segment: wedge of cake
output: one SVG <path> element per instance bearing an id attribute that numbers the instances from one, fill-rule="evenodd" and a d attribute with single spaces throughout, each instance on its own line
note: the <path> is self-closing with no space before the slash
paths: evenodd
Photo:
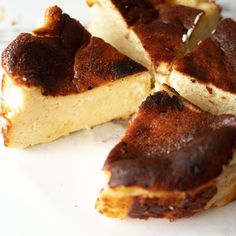
<path id="1" fill-rule="evenodd" d="M 163 217 L 173 220 L 184 217 L 189 217 L 204 210 L 225 205 L 236 198 L 236 152 L 235 148 L 236 136 L 236 117 L 232 115 L 225 115 L 217 116 L 204 111 L 170 91 L 161 91 L 149 96 L 142 104 L 135 119 L 131 123 L 122 139 L 109 154 L 104 166 L 104 170 L 107 177 L 107 184 L 101 192 L 96 204 L 97 211 L 110 217 L 127 218 L 127 217 L 136 218 Z"/>
<path id="2" fill-rule="evenodd" d="M 236 114 L 236 22 L 230 19 L 225 19 L 220 22 L 215 32 L 208 38 L 199 45 L 191 52 L 181 59 L 174 63 L 173 70 L 167 83 L 175 89 L 180 94 L 190 100 L 190 101 L 204 109 L 216 114 Z"/>
<path id="3" fill-rule="evenodd" d="M 169 75 L 172 62 L 176 59 L 181 57 L 189 50 L 196 46 L 199 41 L 206 38 L 216 26 L 220 16 L 220 8 L 214 1 L 204 0 L 126 0 L 87 0 L 88 4 L 93 8 L 93 20 L 90 26 L 90 30 L 93 34 L 102 38 L 113 45 L 119 50 L 152 71 L 156 75 L 156 79 L 161 82 L 165 82 L 166 75 Z"/>
<path id="4" fill-rule="evenodd" d="M 44 27 L 34 30 L 32 34 L 25 33 L 18 36 L 2 53 L 2 65 L 4 72 L 2 84 L 2 95 L 4 99 L 1 114 L 4 122 L 2 129 L 4 140 L 6 146 L 24 148 L 28 146 L 51 141 L 75 131 L 92 127 L 111 120 L 129 116 L 134 113 L 142 101 L 150 92 L 150 75 L 144 67 L 119 52 L 101 39 L 91 36 L 79 22 L 71 18 L 59 8 L 55 6 L 46 10 Z"/>

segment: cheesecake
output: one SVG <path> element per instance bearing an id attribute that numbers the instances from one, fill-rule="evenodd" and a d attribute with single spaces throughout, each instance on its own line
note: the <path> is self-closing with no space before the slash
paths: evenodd
<path id="1" fill-rule="evenodd" d="M 220 16 L 220 7 L 214 1 L 204 0 L 127 0 L 118 1 L 116 0 L 87 0 L 88 5 L 92 7 L 92 14 L 93 18 L 92 23 L 89 28 L 90 32 L 95 35 L 102 38 L 114 46 L 120 51 L 147 68 L 154 74 L 157 81 L 165 83 L 166 79 L 170 72 L 173 61 L 183 56 L 188 51 L 195 47 L 199 41 L 205 39 L 215 28 Z"/>
<path id="2" fill-rule="evenodd" d="M 151 92 L 151 77 L 147 70 L 141 65 L 132 60 L 101 39 L 93 36 L 77 21 L 66 14 L 59 8 L 55 6 L 47 9 L 43 26 L 34 30 L 30 33 L 22 33 L 2 52 L 1 64 L 4 72 L 2 82 L 2 96 L 4 100 L 1 106 L 1 126 L 5 146 L 10 147 L 23 148 L 37 144 L 49 142 L 73 132 L 83 129 L 87 129 L 112 120 L 127 117 L 134 113 L 145 97 Z"/>
<path id="3" fill-rule="evenodd" d="M 173 66 L 172 72 L 167 83 L 172 87 L 180 94 L 203 109 L 211 112 L 215 114 L 236 114 L 236 22 L 231 19 L 224 19 L 218 24 L 217 28 L 212 35 L 196 47 L 193 51 L 189 53 L 181 59 L 176 61 Z"/>
<path id="4" fill-rule="evenodd" d="M 108 156 L 103 169 L 108 179 L 97 200 L 96 207 L 99 212 L 109 217 L 146 219 L 150 217 L 165 218 L 172 220 L 185 217 L 189 217 L 210 208 L 222 206 L 236 199 L 236 152 L 235 148 L 236 138 L 236 117 L 232 115 L 214 115 L 202 110 L 168 88 L 149 96 L 141 105 L 135 118 L 131 123 L 122 139 L 112 150 Z"/>

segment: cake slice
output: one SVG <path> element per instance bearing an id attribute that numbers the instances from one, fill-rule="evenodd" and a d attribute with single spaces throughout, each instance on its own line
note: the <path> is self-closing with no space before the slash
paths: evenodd
<path id="1" fill-rule="evenodd" d="M 236 136 L 236 117 L 232 115 L 226 115 L 216 116 L 202 110 L 176 94 L 169 91 L 162 91 L 149 96 L 142 104 L 135 118 L 130 125 L 121 141 L 111 151 L 104 165 L 104 170 L 107 177 L 107 184 L 101 192 L 96 204 L 97 211 L 110 217 L 127 218 L 127 217 L 136 218 L 163 217 L 173 220 L 184 217 L 189 217 L 197 213 L 210 208 L 222 206 L 236 199 L 236 152 L 235 148 Z"/>
<path id="2" fill-rule="evenodd" d="M 174 60 L 183 56 L 187 51 L 192 49 L 199 41 L 206 38 L 216 26 L 220 16 L 220 8 L 214 1 L 204 0 L 123 0 L 119 1 L 115 0 L 87 0 L 88 4 L 93 8 L 93 20 L 89 29 L 93 34 L 102 38 L 113 45 L 119 50 L 144 66 L 154 73 L 159 82 L 164 83 L 167 75 L 169 75 L 171 66 Z"/>
<path id="3" fill-rule="evenodd" d="M 47 10 L 45 16 L 45 22 L 43 27 L 35 30 L 31 34 L 25 33 L 19 35 L 2 53 L 2 65 L 4 72 L 2 83 L 2 95 L 4 99 L 1 114 L 4 121 L 2 129 L 5 145 L 11 147 L 24 148 L 28 146 L 51 141 L 75 131 L 88 128 L 116 119 L 129 116 L 134 113 L 142 101 L 150 92 L 150 75 L 144 67 L 119 52 L 101 39 L 91 36 L 79 22 L 71 18 L 55 5 Z"/>
<path id="4" fill-rule="evenodd" d="M 236 114 L 236 22 L 231 19 L 224 19 L 219 24 L 215 32 L 208 38 L 199 45 L 191 52 L 181 59 L 174 63 L 173 70 L 167 83 L 175 89 L 180 94 L 202 108 L 216 114 Z"/>

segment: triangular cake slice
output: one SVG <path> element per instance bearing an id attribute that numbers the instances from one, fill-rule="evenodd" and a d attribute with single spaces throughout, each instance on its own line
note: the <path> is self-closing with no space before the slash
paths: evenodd
<path id="1" fill-rule="evenodd" d="M 25 33 L 18 36 L 2 53 L 2 66 L 4 70 L 2 85 L 2 94 L 5 102 L 2 106 L 2 117 L 6 120 L 2 130 L 6 146 L 23 148 L 28 146 L 51 141 L 75 131 L 92 127 L 111 120 L 129 116 L 134 113 L 142 101 L 150 92 L 150 75 L 144 67 L 125 56 L 101 39 L 91 36 L 79 22 L 62 13 L 61 9 L 55 6 L 50 8 L 46 11 L 44 27 L 34 30 L 32 34 Z"/>
<path id="2" fill-rule="evenodd" d="M 219 24 L 215 32 L 208 38 L 200 44 L 191 52 L 174 64 L 170 78 L 167 83 L 172 87 L 180 94 L 202 108 L 216 114 L 236 114 L 236 22 L 231 19 L 224 19 Z"/>
<path id="3" fill-rule="evenodd" d="M 88 4 L 92 7 L 94 14 L 93 21 L 90 27 L 90 32 L 97 36 L 101 37 L 114 46 L 119 50 L 144 66 L 156 74 L 156 79 L 161 82 L 165 82 L 166 76 L 169 74 L 172 63 L 175 59 L 182 57 L 186 52 L 196 46 L 199 41 L 206 38 L 216 26 L 220 16 L 220 8 L 214 1 L 204 0 L 126 0 L 87 0 Z"/>
<path id="4" fill-rule="evenodd" d="M 184 217 L 188 217 L 207 209 L 224 205 L 235 199 L 236 195 L 236 153 L 234 148 L 236 140 L 236 117 L 231 115 L 216 116 L 202 110 L 172 92 L 161 91 L 149 96 L 142 104 L 135 119 L 131 123 L 122 139 L 109 154 L 104 166 L 104 170 L 108 179 L 107 184 L 101 192 L 96 205 L 98 211 L 110 217 L 124 218 L 129 217 L 136 218 L 163 217 L 173 220 Z"/>

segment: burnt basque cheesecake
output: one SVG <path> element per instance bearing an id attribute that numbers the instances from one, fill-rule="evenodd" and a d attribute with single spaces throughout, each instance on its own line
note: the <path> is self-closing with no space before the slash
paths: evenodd
<path id="1" fill-rule="evenodd" d="M 143 65 L 155 74 L 156 79 L 160 82 L 165 82 L 167 74 L 169 75 L 171 66 L 174 60 L 183 56 L 188 51 L 192 49 L 201 40 L 206 38 L 216 26 L 220 16 L 220 7 L 214 1 L 204 0 L 120 0 L 86 0 L 91 7 L 92 5 L 93 19 L 89 29 L 93 34 L 102 38 L 106 41 L 110 43 L 122 52 Z"/>
<path id="2" fill-rule="evenodd" d="M 145 97 L 149 94 L 151 89 L 149 73 L 144 67 L 125 56 L 107 43 L 96 37 L 92 37 L 88 31 L 77 21 L 72 19 L 59 8 L 55 6 L 46 10 L 44 26 L 29 33 L 20 34 L 3 52 L 1 64 L 4 71 L 2 83 L 2 95 L 4 99 L 1 115 L 4 120 L 2 131 L 4 138 L 5 146 L 23 148 L 28 146 L 51 141 L 75 131 L 82 129 L 86 129 L 111 120 L 129 116 L 134 113 Z"/>
<path id="3" fill-rule="evenodd" d="M 202 108 L 216 114 L 236 114 L 236 22 L 231 19 L 225 19 L 220 22 L 215 32 L 208 38 L 200 44 L 191 52 L 178 61 L 174 63 L 171 75 L 167 83 L 171 86 L 183 96 Z"/>
<path id="4" fill-rule="evenodd" d="M 217 116 L 204 111 L 189 102 L 171 91 L 167 90 L 158 92 L 148 97 L 142 104 L 135 118 L 130 125 L 121 141 L 111 151 L 104 165 L 104 170 L 107 177 L 107 183 L 101 192 L 96 204 L 98 211 L 110 217 L 127 218 L 127 217 L 136 218 L 163 217 L 173 220 L 184 217 L 189 217 L 197 213 L 210 208 L 222 206 L 230 202 L 236 198 L 236 152 L 235 148 L 236 136 L 236 117 L 232 115 L 223 115 Z"/>

